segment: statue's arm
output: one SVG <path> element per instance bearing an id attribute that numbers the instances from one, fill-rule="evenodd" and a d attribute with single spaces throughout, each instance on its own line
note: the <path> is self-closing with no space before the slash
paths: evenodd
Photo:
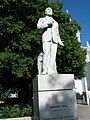
<path id="1" fill-rule="evenodd" d="M 48 25 L 45 19 L 43 18 L 41 18 L 38 20 L 37 27 L 39 30 L 40 28 L 43 29 L 48 27 Z"/>
<path id="2" fill-rule="evenodd" d="M 64 46 L 63 41 L 61 41 L 61 36 L 60 38 L 59 29 L 57 25 L 57 31 L 58 43 L 63 46 Z"/>

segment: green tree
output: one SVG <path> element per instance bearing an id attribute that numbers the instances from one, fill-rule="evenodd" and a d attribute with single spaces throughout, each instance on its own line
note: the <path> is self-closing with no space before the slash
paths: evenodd
<path id="1" fill-rule="evenodd" d="M 33 78 L 36 76 L 37 72 L 37 57 L 42 50 L 42 46 L 41 39 L 42 30 L 37 30 L 36 25 L 39 18 L 44 16 L 44 11 L 46 7 L 50 6 L 53 10 L 53 16 L 55 20 L 59 23 L 59 26 L 61 38 L 64 42 L 64 47 L 59 46 L 58 49 L 57 58 L 57 62 L 58 72 L 61 73 L 74 73 L 76 78 L 80 78 L 84 76 L 85 75 L 84 68 L 86 63 L 85 62 L 85 56 L 86 52 L 85 51 L 81 46 L 76 37 L 76 32 L 81 29 L 81 26 L 74 20 L 70 21 L 70 19 L 71 15 L 66 13 L 62 11 L 63 3 L 60 1 L 55 1 L 51 2 L 47 0 L 0 0 L 0 79 L 2 86 L 4 89 L 8 89 L 11 87 L 16 87 L 23 93 L 19 93 L 24 97 L 28 96 L 29 92 L 29 87 Z M 30 96 L 26 98 L 28 100 Z"/>
<path id="2" fill-rule="evenodd" d="M 44 13 L 45 12 L 42 13 L 47 6 L 48 2 L 47 0 L 42 1 L 40 0 L 0 0 L 0 79 L 3 89 L 8 89 L 11 87 L 16 87 L 18 88 L 20 92 L 19 96 L 23 97 L 21 99 L 24 97 L 29 98 L 25 97 L 27 96 L 31 93 L 28 93 L 29 85 L 32 79 L 37 73 L 37 64 L 36 66 L 37 57 L 41 50 L 41 31 L 38 31 L 36 27 L 37 21 Z"/>

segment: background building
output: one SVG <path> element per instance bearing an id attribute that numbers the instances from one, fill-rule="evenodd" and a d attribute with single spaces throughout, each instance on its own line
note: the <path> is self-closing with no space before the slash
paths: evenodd
<path id="1" fill-rule="evenodd" d="M 76 89 L 77 101 L 80 99 L 83 103 L 85 103 L 89 105 L 90 97 L 90 46 L 88 42 L 89 41 L 86 42 L 87 46 L 82 48 L 86 49 L 87 53 L 86 57 L 86 61 L 87 63 L 85 69 L 86 73 L 86 77 L 81 79 L 75 80 L 75 89 L 76 87 L 75 91 Z M 80 35 L 80 33 L 79 30 L 76 34 L 77 37 L 79 42 L 81 42 Z"/>

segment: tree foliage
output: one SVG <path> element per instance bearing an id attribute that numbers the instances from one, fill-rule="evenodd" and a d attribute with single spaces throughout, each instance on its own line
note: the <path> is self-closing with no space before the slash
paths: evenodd
<path id="1" fill-rule="evenodd" d="M 30 98 L 30 83 L 32 79 L 37 73 L 37 67 L 36 60 L 37 62 L 37 57 L 41 50 L 41 32 L 43 31 L 38 31 L 36 27 L 37 21 L 44 13 L 44 9 L 47 7 L 48 1 L 46 0 L 43 1 L 39 0 L 0 0 L 0 82 L 2 85 L 3 89 L 8 89 L 13 87 L 17 87 L 21 97 L 22 100 L 24 96 L 26 101 L 26 99 L 28 100 L 27 96 L 29 95 Z M 42 12 L 43 10 L 43 14 Z"/>
<path id="2" fill-rule="evenodd" d="M 64 41 L 64 47 L 59 46 L 58 49 L 57 58 L 57 62 L 58 72 L 61 73 L 72 73 L 74 74 L 76 78 L 80 78 L 84 76 L 85 75 L 84 68 L 86 63 L 85 62 L 85 57 L 86 53 L 84 49 L 81 47 L 81 43 L 79 43 L 76 36 L 76 32 L 81 29 L 81 25 L 76 22 L 76 20 L 71 20 L 70 22 L 71 15 L 62 11 L 63 4 L 60 0 L 56 2 L 55 0 L 51 2 L 47 0 L 0 0 L 0 80 L 2 84 L 3 87 L 8 89 L 8 88 L 13 86 L 18 87 L 22 86 L 21 87 L 20 89 L 24 88 L 23 87 L 22 83 L 23 85 L 27 80 L 27 84 L 34 78 L 37 73 L 37 57 L 42 50 L 42 46 L 41 39 L 42 30 L 37 30 L 36 25 L 39 18 L 44 16 L 44 11 L 46 7 L 50 6 L 53 10 L 53 17 L 59 24 L 59 29 L 62 41 Z"/>

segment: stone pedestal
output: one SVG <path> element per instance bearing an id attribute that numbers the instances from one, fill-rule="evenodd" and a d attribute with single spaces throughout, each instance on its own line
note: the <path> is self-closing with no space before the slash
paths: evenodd
<path id="1" fill-rule="evenodd" d="M 34 79 L 33 80 L 33 116 L 34 120 L 78 120 L 77 114 L 77 110 L 76 97 L 74 89 L 74 75 L 72 74 L 53 74 L 51 75 L 39 75 Z"/>

